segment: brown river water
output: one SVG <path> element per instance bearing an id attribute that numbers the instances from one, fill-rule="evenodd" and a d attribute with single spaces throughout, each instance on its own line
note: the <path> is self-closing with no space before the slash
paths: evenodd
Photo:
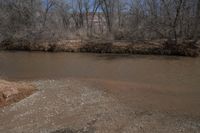
<path id="1" fill-rule="evenodd" d="M 154 56 L 132 55 L 121 55 L 99 54 L 68 53 L 55 53 L 33 52 L 0 52 L 0 75 L 1 79 L 14 80 L 20 81 L 23 80 L 33 81 L 38 80 L 47 80 L 51 79 L 58 80 L 72 78 L 94 83 L 98 86 L 105 88 L 109 88 L 107 91 L 119 98 L 121 102 L 130 106 L 151 110 L 157 110 L 167 112 L 172 112 L 176 114 L 187 114 L 196 116 L 200 116 L 200 58 L 196 58 L 168 56 Z"/>
<path id="2" fill-rule="evenodd" d="M 69 53 L 53 53 L 31 52 L 0 52 L 0 77 L 10 80 L 29 80 L 50 79 L 73 78 L 84 78 L 108 80 L 124 81 L 137 83 L 157 85 L 175 87 L 184 87 L 192 89 L 196 89 L 200 88 L 200 58 L 175 57 L 159 56 L 152 56 L 130 55 L 123 55 L 91 54 Z"/>

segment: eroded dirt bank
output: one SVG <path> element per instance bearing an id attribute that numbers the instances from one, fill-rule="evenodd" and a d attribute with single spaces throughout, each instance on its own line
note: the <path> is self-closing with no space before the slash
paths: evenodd
<path id="1" fill-rule="evenodd" d="M 30 84 L 24 83 L 9 82 L 4 80 L 0 80 L 0 107 L 1 107 L 11 104 L 15 102 L 17 102 L 26 97 L 32 94 L 36 91 L 36 88 Z"/>
<path id="2" fill-rule="evenodd" d="M 23 132 L 42 133 L 116 133 L 130 133 L 134 132 L 143 133 L 177 133 L 181 132 L 186 133 L 198 133 L 200 130 L 200 112 L 199 91 L 195 92 L 190 92 L 190 90 L 183 90 L 183 92 L 178 93 L 180 89 L 172 90 L 170 88 L 163 90 L 160 88 L 155 88 L 152 86 L 142 86 L 131 83 L 111 81 L 85 80 L 82 80 L 67 79 L 69 80 L 58 80 L 34 81 L 33 84 L 39 89 L 36 93 L 21 101 L 8 107 L 0 108 L 0 132 L 4 133 L 19 133 Z M 181 103 L 182 99 L 185 104 Z"/>

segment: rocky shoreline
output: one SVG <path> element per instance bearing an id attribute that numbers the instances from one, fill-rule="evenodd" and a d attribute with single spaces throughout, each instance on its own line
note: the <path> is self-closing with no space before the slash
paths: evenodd
<path id="1" fill-rule="evenodd" d="M 174 41 L 165 40 L 143 41 L 134 42 L 126 41 L 118 41 L 96 40 L 64 40 L 51 42 L 43 41 L 35 43 L 31 43 L 30 41 L 23 39 L 8 39 L 3 41 L 0 44 L 0 48 L 4 50 L 12 50 L 33 51 L 55 52 L 77 52 L 98 53 L 104 53 L 125 54 L 132 54 L 153 55 L 170 55 L 183 56 L 187 56 L 194 57 L 199 56 L 200 50 L 200 42 L 195 42 L 190 40 L 186 41 L 179 41 L 176 45 Z"/>

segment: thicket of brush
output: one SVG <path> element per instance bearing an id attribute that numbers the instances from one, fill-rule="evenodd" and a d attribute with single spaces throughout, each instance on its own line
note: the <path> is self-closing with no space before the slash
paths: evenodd
<path id="1" fill-rule="evenodd" d="M 93 43 L 96 46 L 90 45 L 85 45 L 81 51 L 85 51 L 108 52 L 113 51 L 108 44 L 104 44 L 106 40 L 113 43 L 113 42 L 121 40 L 128 42 L 140 42 L 165 39 L 167 41 L 160 43 L 160 50 L 162 47 L 164 51 L 156 51 L 151 53 L 175 53 L 189 49 L 198 51 L 196 46 L 200 36 L 200 0 L 194 0 L 190 1 L 186 0 L 178 0 L 174 1 L 170 0 L 72 0 L 23 0 L 0 0 L 0 47 L 5 49 L 28 50 L 56 51 L 60 45 L 56 46 L 61 40 L 81 40 L 85 41 L 89 44 Z M 130 43 L 135 45 L 128 48 L 134 47 L 138 43 Z M 87 41 L 88 39 L 97 40 L 95 41 Z M 148 47 L 148 43 L 146 43 L 146 47 Z M 66 48 L 60 48 L 59 50 L 64 49 Z"/>

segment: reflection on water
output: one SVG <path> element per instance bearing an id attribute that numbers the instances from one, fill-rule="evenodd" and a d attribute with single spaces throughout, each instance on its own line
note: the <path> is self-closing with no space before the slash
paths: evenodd
<path id="1" fill-rule="evenodd" d="M 131 82 L 148 84 L 165 85 L 173 87 L 173 86 L 186 87 L 196 89 L 200 86 L 200 58 L 173 57 L 161 56 L 150 56 L 128 55 L 87 54 L 57 53 L 27 52 L 0 52 L 0 76 L 5 79 L 14 80 L 23 80 L 52 79 L 73 77 L 74 78 L 83 78 L 104 79 L 126 81 Z"/>

